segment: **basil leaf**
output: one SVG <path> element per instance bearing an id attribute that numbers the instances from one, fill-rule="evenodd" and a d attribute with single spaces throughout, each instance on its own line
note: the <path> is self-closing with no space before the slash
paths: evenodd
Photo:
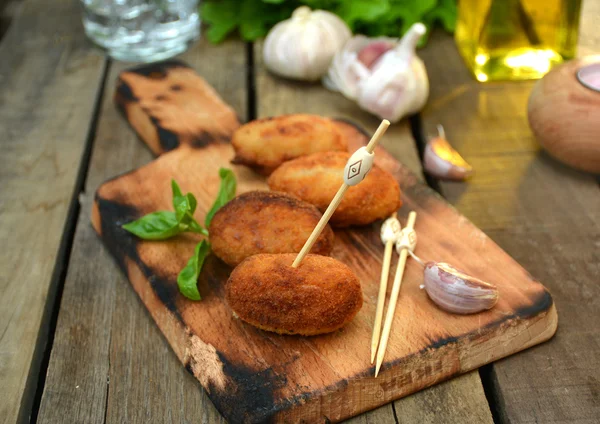
<path id="1" fill-rule="evenodd" d="M 178 234 L 183 230 L 180 226 L 175 213 L 168 211 L 160 211 L 151 213 L 139 219 L 123 225 L 122 228 L 143 239 L 148 240 L 161 240 L 169 238 Z"/>
<path id="2" fill-rule="evenodd" d="M 178 222 L 187 223 L 185 218 L 188 214 L 193 220 L 193 214 L 196 210 L 197 204 L 196 198 L 190 193 L 183 195 L 178 185 L 175 180 L 172 180 L 173 204 Z"/>
<path id="3" fill-rule="evenodd" d="M 188 230 L 192 232 L 201 234 L 205 236 L 209 236 L 209 232 L 199 224 L 196 220 L 192 218 L 192 219 L 189 223 L 189 225 Z"/>
<path id="4" fill-rule="evenodd" d="M 194 255 L 189 260 L 187 264 L 178 275 L 177 282 L 180 292 L 186 297 L 192 300 L 202 300 L 198 289 L 197 284 L 200 273 L 206 257 L 210 251 L 210 244 L 204 240 L 203 240 L 195 246 Z"/>
<path id="5" fill-rule="evenodd" d="M 230 169 L 222 168 L 219 170 L 219 174 L 221 181 L 219 191 L 215 201 L 205 218 L 205 227 L 208 228 L 213 217 L 218 210 L 228 202 L 235 197 L 237 186 L 235 175 Z"/>

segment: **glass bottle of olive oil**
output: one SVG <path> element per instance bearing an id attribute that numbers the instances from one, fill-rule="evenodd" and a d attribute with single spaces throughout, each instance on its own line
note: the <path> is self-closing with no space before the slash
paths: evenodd
<path id="1" fill-rule="evenodd" d="M 575 56 L 577 41 L 581 0 L 459 0 L 459 13 L 455 35 L 455 39 L 460 52 L 478 81 L 499 80 L 517 80 L 541 78 L 555 65 Z"/>

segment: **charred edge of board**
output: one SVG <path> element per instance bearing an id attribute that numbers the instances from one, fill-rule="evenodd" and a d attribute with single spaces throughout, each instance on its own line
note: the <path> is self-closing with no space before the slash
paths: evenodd
<path id="1" fill-rule="evenodd" d="M 165 152 L 170 151 L 175 149 L 180 146 L 179 136 L 175 133 L 162 127 L 159 120 L 156 117 L 149 115 L 150 120 L 154 126 L 156 130 L 159 140 L 161 146 Z"/>
<path id="2" fill-rule="evenodd" d="M 225 297 L 225 285 L 222 281 L 227 281 L 233 268 L 228 265 L 220 259 L 211 251 L 205 260 L 199 280 L 199 290 L 204 300 L 210 296 L 214 295 L 222 299 Z"/>
<path id="3" fill-rule="evenodd" d="M 491 322 L 480 329 L 474 330 L 459 336 L 453 336 L 438 338 L 430 338 L 430 344 L 419 352 L 422 353 L 431 349 L 437 349 L 446 345 L 458 342 L 463 339 L 471 339 L 484 334 L 481 330 L 485 332 L 492 330 L 499 327 L 505 322 L 516 319 L 529 319 L 549 310 L 553 303 L 552 297 L 548 291 L 544 289 L 537 298 L 533 300 L 532 304 L 528 306 L 524 306 L 515 310 L 512 314 L 506 315 L 496 320 Z"/>
<path id="4" fill-rule="evenodd" d="M 158 79 L 162 79 L 166 77 L 169 71 L 169 70 L 177 68 L 190 68 L 190 66 L 183 62 L 178 60 L 168 60 L 166 61 L 156 62 L 148 64 L 145 64 L 128 69 L 121 72 L 121 74 L 126 73 L 135 73 L 149 78 Z"/>
<path id="5" fill-rule="evenodd" d="M 545 289 L 535 301 L 529 306 L 517 309 L 514 314 L 508 315 L 490 323 L 483 327 L 484 332 L 481 333 L 481 328 L 459 336 L 437 337 L 430 337 L 428 346 L 417 352 L 395 360 L 383 363 L 382 370 L 383 371 L 392 367 L 406 364 L 418 356 L 436 349 L 439 349 L 449 345 L 457 343 L 464 339 L 474 338 L 485 334 L 485 332 L 497 328 L 504 322 L 514 319 L 525 319 L 533 317 L 550 309 L 553 303 L 552 295 Z M 283 406 L 279 409 L 286 409 L 298 404 L 303 404 L 324 394 L 340 390 L 349 385 L 349 382 L 374 375 L 375 369 L 375 364 L 344 380 L 338 382 L 319 390 L 302 392 L 285 401 Z M 447 380 L 464 373 L 458 370 L 447 375 L 444 379 Z"/>
<path id="6" fill-rule="evenodd" d="M 131 87 L 127 82 L 120 78 L 119 78 L 117 82 L 114 99 L 116 104 L 122 107 L 127 103 L 132 102 L 138 102 L 139 98 L 135 95 Z"/>
<path id="7" fill-rule="evenodd" d="M 150 284 L 154 292 L 161 301 L 178 320 L 182 322 L 182 318 L 177 308 L 176 302 L 179 295 L 176 283 L 169 283 L 168 279 L 144 263 L 138 252 L 138 239 L 120 226 L 125 223 L 140 218 L 141 214 L 135 207 L 103 198 L 96 192 L 95 199 L 101 220 L 101 239 L 115 259 L 121 269 L 128 277 L 126 258 L 132 260 L 139 268 Z"/>
<path id="8" fill-rule="evenodd" d="M 527 319 L 549 310 L 552 306 L 554 302 L 552 297 L 548 290 L 544 289 L 540 295 L 531 305 L 518 308 L 515 312 L 515 317 L 523 319 Z"/>
<path id="9" fill-rule="evenodd" d="M 259 423 L 266 423 L 273 422 L 275 414 L 287 406 L 282 404 L 276 405 L 275 391 L 288 383 L 284 375 L 276 374 L 271 367 L 261 371 L 257 371 L 242 365 L 236 364 L 228 360 L 222 352 L 216 351 L 223 366 L 223 373 L 228 376 L 229 380 L 224 390 L 220 390 L 211 384 L 208 390 L 209 397 L 216 407 L 230 422 Z"/>
<path id="10" fill-rule="evenodd" d="M 230 137 L 220 134 L 212 134 L 206 131 L 201 132 L 193 135 L 191 141 L 190 145 L 195 148 L 203 148 L 216 143 L 230 143 Z"/>

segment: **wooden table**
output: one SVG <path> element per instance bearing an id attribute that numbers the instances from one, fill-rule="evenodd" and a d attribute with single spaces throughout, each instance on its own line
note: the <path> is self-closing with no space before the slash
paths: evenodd
<path id="1" fill-rule="evenodd" d="M 0 422 L 80 423 L 223 422 L 197 381 L 181 366 L 135 294 L 91 228 L 89 214 L 93 192 L 102 181 L 146 163 L 153 158 L 115 109 L 112 100 L 116 75 L 127 66 L 104 58 L 83 36 L 78 5 L 73 0 L 25 0 L 15 9 L 14 21 L 0 43 L 0 241 Z M 369 423 L 599 422 L 600 410 L 600 191 L 597 178 L 562 166 L 540 150 L 527 127 L 526 101 L 533 82 L 478 84 L 468 74 L 449 35 L 434 32 L 427 47 L 419 52 L 427 65 L 432 93 L 421 115 L 425 134 L 435 134 L 435 124 L 442 123 L 450 140 L 478 172 L 470 183 L 443 183 L 427 178 L 428 182 L 551 290 L 558 308 L 560 327 L 552 341 L 359 416 L 350 421 Z M 214 86 L 243 120 L 284 113 L 305 112 L 351 118 L 373 131 L 378 121 L 342 97 L 317 85 L 287 82 L 267 74 L 261 61 L 261 46 L 231 40 L 214 47 L 203 40 L 181 56 Z M 409 122 L 401 122 L 387 132 L 383 145 L 417 174 L 422 175 L 418 151 L 424 147 L 413 139 Z M 600 2 L 585 1 L 579 53 L 589 53 L 600 47 L 597 23 L 600 16 Z"/>

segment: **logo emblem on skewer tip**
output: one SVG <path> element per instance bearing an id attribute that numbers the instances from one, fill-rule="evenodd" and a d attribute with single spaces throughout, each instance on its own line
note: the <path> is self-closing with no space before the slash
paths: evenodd
<path id="1" fill-rule="evenodd" d="M 348 174 L 347 179 L 351 179 L 359 175 L 360 173 L 361 168 L 363 160 L 361 159 L 356 162 L 350 165 L 348 169 Z"/>

